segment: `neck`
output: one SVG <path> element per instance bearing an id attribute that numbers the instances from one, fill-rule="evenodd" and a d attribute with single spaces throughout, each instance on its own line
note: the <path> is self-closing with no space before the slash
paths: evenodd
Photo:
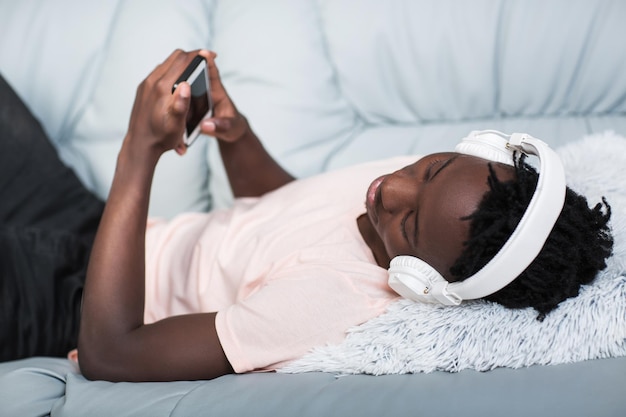
<path id="1" fill-rule="evenodd" d="M 371 250 L 378 265 L 385 269 L 389 269 L 390 260 L 383 243 L 373 226 L 367 214 L 366 213 L 361 215 L 357 219 L 357 224 L 361 235 L 368 246 Z"/>

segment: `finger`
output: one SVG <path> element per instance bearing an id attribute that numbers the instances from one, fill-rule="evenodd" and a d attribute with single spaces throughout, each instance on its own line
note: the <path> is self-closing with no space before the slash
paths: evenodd
<path id="1" fill-rule="evenodd" d="M 77 363 L 78 363 L 78 351 L 77 349 L 73 349 L 68 353 L 67 358 L 68 359 Z"/>
<path id="2" fill-rule="evenodd" d="M 202 49 L 196 51 L 197 54 L 202 56 L 206 59 L 208 60 L 210 59 L 214 59 L 217 57 L 217 53 L 216 52 Z"/>
<path id="3" fill-rule="evenodd" d="M 201 130 L 201 133 L 207 135 L 211 136 L 215 136 L 216 131 L 216 127 L 214 121 L 210 119 L 209 119 L 202 121 L 200 126 Z"/>
<path id="4" fill-rule="evenodd" d="M 197 54 L 192 52 L 188 53 L 181 50 L 177 49 L 160 65 L 153 72 L 150 77 L 154 84 L 160 86 L 165 89 L 171 89 L 175 82 Z"/>
<path id="5" fill-rule="evenodd" d="M 245 129 L 244 123 L 237 123 L 233 118 L 213 118 L 209 119 L 205 119 L 201 124 L 201 129 L 202 133 L 227 141 L 235 141 L 240 138 Z"/>
<path id="6" fill-rule="evenodd" d="M 221 78 L 217 67 L 215 63 L 216 53 L 210 53 L 205 56 L 207 61 L 209 76 L 213 99 L 218 102 L 227 96 L 224 88 L 221 82 Z"/>
<path id="7" fill-rule="evenodd" d="M 219 133 L 226 133 L 231 129 L 232 123 L 230 119 L 222 118 L 212 118 L 203 120 L 201 124 L 201 130 L 203 134 L 213 135 Z"/>
<path id="8" fill-rule="evenodd" d="M 184 143 L 183 138 L 183 134 L 185 127 L 187 115 L 190 106 L 191 98 L 191 86 L 186 82 L 182 82 L 177 88 L 171 96 L 168 110 L 169 118 L 173 124 L 171 127 L 175 132 L 176 136 L 179 138 L 177 142 L 174 146 L 175 151 L 180 155 L 185 155 L 187 146 Z"/>
<path id="9" fill-rule="evenodd" d="M 187 151 L 187 145 L 185 145 L 181 140 L 181 143 L 177 144 L 175 148 L 174 149 L 177 154 L 181 156 L 185 155 Z"/>
<path id="10" fill-rule="evenodd" d="M 173 114 L 186 115 L 190 105 L 191 88 L 187 81 L 180 83 L 172 95 L 172 101 L 170 105 Z"/>
<path id="11" fill-rule="evenodd" d="M 178 62 L 179 63 L 186 56 L 185 52 L 179 49 L 176 49 L 160 64 L 154 69 L 150 76 L 156 80 L 158 80 L 164 77 L 171 71 L 173 66 Z"/>

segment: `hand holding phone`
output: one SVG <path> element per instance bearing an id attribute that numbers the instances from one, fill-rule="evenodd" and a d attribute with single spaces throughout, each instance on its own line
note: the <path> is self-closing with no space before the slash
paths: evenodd
<path id="1" fill-rule="evenodd" d="M 213 105 L 208 74 L 207 63 L 204 57 L 197 55 L 188 66 L 174 84 L 172 88 L 172 94 L 179 84 L 186 81 L 191 86 L 191 99 L 186 121 L 186 126 L 183 140 L 186 146 L 190 146 L 200 134 L 200 123 L 203 119 L 212 115 Z"/>

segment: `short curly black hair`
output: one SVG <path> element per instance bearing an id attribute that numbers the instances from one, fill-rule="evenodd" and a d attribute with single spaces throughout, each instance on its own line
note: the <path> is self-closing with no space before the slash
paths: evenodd
<path id="1" fill-rule="evenodd" d="M 599 271 L 606 267 L 606 259 L 612 254 L 613 244 L 609 223 L 611 209 L 605 198 L 590 209 L 586 198 L 568 187 L 563 210 L 539 255 L 515 280 L 502 289 L 484 298 L 511 308 L 533 307 L 539 314 L 538 319 L 542 320 L 565 299 L 577 296 L 581 285 L 591 283 Z M 491 164 L 488 180 L 489 188 L 475 212 L 466 218 L 470 223 L 469 239 L 464 243 L 464 250 L 449 271 L 460 281 L 474 274 L 496 255 L 511 235 L 524 213 L 535 190 L 538 178 L 537 171 L 525 162 L 523 154 L 515 163 L 516 179 L 500 182 Z"/>

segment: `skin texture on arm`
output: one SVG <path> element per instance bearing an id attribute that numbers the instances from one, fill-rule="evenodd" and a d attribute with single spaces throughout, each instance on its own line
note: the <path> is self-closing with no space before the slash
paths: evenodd
<path id="1" fill-rule="evenodd" d="M 218 71 L 214 61 L 216 55 L 212 54 L 207 60 L 213 99 L 215 106 L 214 117 L 203 121 L 201 125 L 202 133 L 217 137 L 222 160 L 233 192 L 235 197 L 256 197 L 276 189 L 294 180 L 295 178 L 282 168 L 265 149 L 260 141 L 251 129 L 247 120 L 236 108 L 223 87 Z"/>
<path id="2" fill-rule="evenodd" d="M 119 155 L 111 189 L 94 244 L 89 264 L 84 292 L 79 339 L 79 361 L 82 372 L 88 378 L 115 381 L 157 381 L 209 379 L 233 372 L 220 345 L 215 328 L 215 313 L 196 314 L 172 317 L 146 326 L 143 321 L 145 289 L 145 235 L 150 189 L 156 164 L 163 153 L 174 148 L 181 155 L 185 152 L 182 136 L 190 97 L 190 86 L 184 82 L 171 95 L 171 87 L 178 76 L 197 53 L 175 51 L 169 58 L 156 68 L 138 88 L 128 130 Z M 201 51 L 208 60 L 213 58 L 208 52 Z"/>

